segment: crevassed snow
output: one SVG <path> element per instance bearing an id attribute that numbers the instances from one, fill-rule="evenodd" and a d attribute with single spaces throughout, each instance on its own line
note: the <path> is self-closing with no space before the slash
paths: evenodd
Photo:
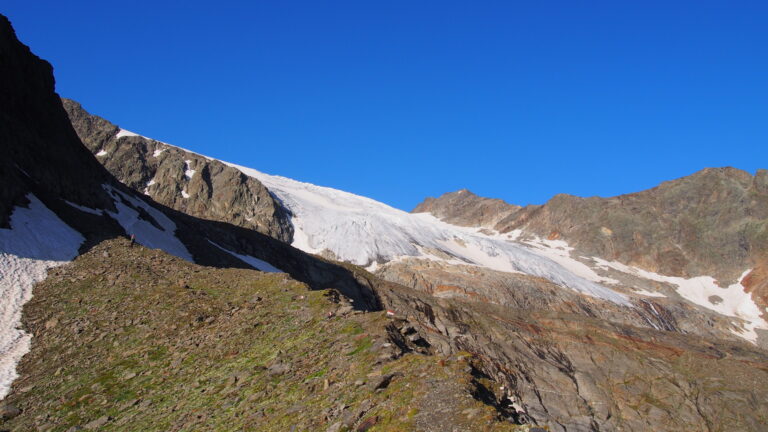
<path id="1" fill-rule="evenodd" d="M 247 175 L 258 178 L 293 214 L 294 236 L 293 246 L 311 253 L 329 250 L 342 260 L 365 266 L 377 261 L 386 262 L 404 256 L 418 257 L 424 255 L 423 250 L 435 249 L 446 253 L 465 263 L 483 266 L 502 271 L 524 273 L 542 277 L 585 294 L 626 305 L 630 304 L 627 296 L 574 274 L 551 258 L 519 244 L 481 234 L 445 223 L 428 214 L 413 214 L 404 212 L 368 198 L 333 189 L 300 182 L 283 177 L 268 175 L 252 169 L 230 164 Z"/>
<path id="2" fill-rule="evenodd" d="M 192 179 L 192 178 L 196 172 L 197 171 L 190 168 L 190 167 L 192 160 L 185 160 L 185 175 L 188 179 Z"/>
<path id="3" fill-rule="evenodd" d="M 734 331 L 735 334 L 752 342 L 756 342 L 758 336 L 755 329 L 768 329 L 768 323 L 761 316 L 759 308 L 753 300 L 750 293 L 746 292 L 741 282 L 751 270 L 747 269 L 740 278 L 738 282 L 725 288 L 718 285 L 715 279 L 709 276 L 700 276 L 688 279 L 680 277 L 666 276 L 613 261 L 609 261 L 598 258 L 593 258 L 599 267 L 610 268 L 643 278 L 673 285 L 680 296 L 691 302 L 724 315 L 737 318 L 743 320 L 741 331 Z M 720 300 L 714 303 L 709 299 L 713 296 L 717 296 Z"/>
<path id="4" fill-rule="evenodd" d="M 108 185 L 103 185 L 104 189 L 115 199 L 116 212 L 106 212 L 121 225 L 128 235 L 134 234 L 138 243 L 150 248 L 160 249 L 166 252 L 186 260 L 195 262 L 185 245 L 175 236 L 176 224 L 163 213 L 141 200 L 128 195 Z M 163 229 L 159 229 L 147 220 L 142 219 L 135 208 L 140 208 L 147 212 Z M 131 203 L 129 207 L 125 202 Z"/>
<path id="5" fill-rule="evenodd" d="M 208 239 L 208 242 L 223 251 L 235 257 L 256 269 L 260 271 L 274 273 L 286 273 L 267 262 L 249 255 L 239 254 L 233 251 L 227 249 Z"/>
<path id="6" fill-rule="evenodd" d="M 116 138 L 126 137 L 137 136 L 141 136 L 135 133 L 121 128 L 118 133 L 117 132 Z"/>
<path id="7" fill-rule="evenodd" d="M 19 207 L 15 208 L 10 218 L 10 229 L 0 229 L 0 400 L 9 393 L 12 381 L 17 378 L 16 365 L 23 355 L 29 351 L 31 336 L 19 328 L 23 306 L 32 296 L 32 286 L 46 277 L 47 269 L 68 262 L 77 256 L 78 250 L 84 239 L 81 234 L 67 225 L 33 195 L 26 195 L 30 202 L 28 208 Z"/>

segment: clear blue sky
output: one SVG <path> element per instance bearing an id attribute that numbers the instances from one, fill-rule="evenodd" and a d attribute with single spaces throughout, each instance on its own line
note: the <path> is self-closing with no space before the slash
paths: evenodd
<path id="1" fill-rule="evenodd" d="M 557 193 L 609 196 L 641 190 L 710 166 L 734 166 L 751 172 L 768 166 L 768 2 L 762 1 L 565 1 L 555 2 L 351 1 L 347 2 L 283 1 L 202 2 L 3 0 L 0 11 L 11 19 L 21 40 L 54 65 L 59 93 L 129 130 L 209 155 L 272 173 L 369 196 L 408 211 L 424 198 L 466 187 L 479 194 L 519 204 L 542 203 Z"/>

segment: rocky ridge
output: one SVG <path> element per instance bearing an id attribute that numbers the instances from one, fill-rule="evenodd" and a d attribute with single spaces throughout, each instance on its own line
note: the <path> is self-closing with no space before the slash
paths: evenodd
<path id="1" fill-rule="evenodd" d="M 201 218 L 230 223 L 260 232 L 290 244 L 292 236 L 292 227 L 284 210 L 260 182 L 218 161 L 154 140 L 126 131 L 104 119 L 90 114 L 77 102 L 64 98 L 62 101 L 73 127 L 84 144 L 96 157 L 119 181 L 135 190 L 152 197 L 154 201 L 184 213 Z"/>
<path id="2" fill-rule="evenodd" d="M 468 191 L 449 193 L 437 198 L 430 198 L 415 208 L 413 212 L 428 212 L 452 224 L 490 228 L 502 234 L 521 229 L 523 235 L 534 235 L 552 240 L 563 239 L 581 255 L 599 257 L 667 275 L 685 277 L 712 275 L 724 284 L 732 283 L 747 268 L 753 267 L 757 259 L 768 253 L 768 170 L 760 169 L 755 175 L 733 168 L 709 168 L 683 178 L 666 182 L 650 190 L 608 198 L 582 198 L 561 193 L 543 205 L 521 207 L 496 203 L 491 214 L 477 215 L 477 203 L 486 201 Z M 487 221 L 497 221 L 493 226 Z"/>
<path id="3" fill-rule="evenodd" d="M 444 194 L 438 198 L 428 197 L 414 209 L 412 213 L 429 213 L 438 218 L 453 225 L 472 227 L 476 226 L 493 229 L 504 219 L 522 209 L 521 207 L 507 203 L 499 199 L 486 198 L 478 196 L 466 189 Z"/>
<path id="4" fill-rule="evenodd" d="M 571 256 L 588 258 L 581 261 L 600 272 L 608 270 L 611 278 L 625 278 L 626 274 L 595 261 L 594 257 L 655 273 L 677 277 L 690 278 L 705 275 L 714 277 L 720 287 L 726 287 L 743 277 L 744 285 L 765 318 L 768 313 L 768 291 L 764 277 L 768 243 L 768 170 L 760 169 L 755 175 L 733 168 L 710 168 L 680 179 L 666 182 L 650 190 L 608 198 L 583 198 L 567 195 L 558 195 L 545 204 L 521 208 L 516 206 L 497 206 L 495 215 L 479 217 L 471 209 L 475 202 L 485 200 L 466 190 L 428 199 L 415 208 L 413 212 L 429 212 L 453 224 L 480 227 L 525 241 L 534 238 L 565 241 L 572 249 Z M 654 291 L 655 282 L 632 278 L 628 285 Z M 492 226 L 485 222 L 489 220 L 499 220 Z"/>

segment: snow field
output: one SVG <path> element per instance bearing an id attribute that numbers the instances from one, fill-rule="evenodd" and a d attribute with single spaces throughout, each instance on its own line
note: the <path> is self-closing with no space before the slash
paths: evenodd
<path id="1" fill-rule="evenodd" d="M 31 299 L 34 284 L 45 279 L 49 268 L 69 262 L 77 256 L 79 247 L 85 239 L 76 231 L 66 224 L 33 195 L 26 195 L 30 202 L 28 208 L 15 207 L 10 219 L 10 229 L 0 229 L 0 400 L 9 393 L 12 381 L 17 377 L 16 366 L 21 357 L 29 351 L 32 336 L 19 328 L 24 304 Z"/>

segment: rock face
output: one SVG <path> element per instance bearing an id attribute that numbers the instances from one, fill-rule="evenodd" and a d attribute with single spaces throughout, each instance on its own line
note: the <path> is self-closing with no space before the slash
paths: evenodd
<path id="1" fill-rule="evenodd" d="M 476 203 L 486 201 L 467 192 L 450 193 L 436 199 L 429 199 L 415 208 L 415 212 L 429 212 L 450 222 L 464 226 L 489 226 L 488 221 L 497 221 L 491 228 L 502 233 L 518 230 L 552 240 L 563 239 L 579 253 L 617 261 L 661 274 L 686 277 L 705 275 L 715 276 L 724 286 L 733 282 L 745 269 L 753 267 L 756 259 L 768 252 L 768 170 L 759 170 L 755 176 L 734 168 L 709 168 L 687 177 L 667 182 L 647 191 L 607 198 L 583 198 L 567 195 L 558 195 L 542 206 L 515 207 L 497 204 L 496 215 L 478 214 Z"/>
<path id="2" fill-rule="evenodd" d="M 83 143 L 117 179 L 134 190 L 152 197 L 156 202 L 196 217 L 235 224 L 242 227 L 255 230 L 290 244 L 292 234 L 292 226 L 286 213 L 260 182 L 223 163 L 163 143 L 126 132 L 106 120 L 90 114 L 77 102 L 67 99 L 61 99 L 75 129 Z"/>
<path id="3" fill-rule="evenodd" d="M 51 65 L 32 54 L 28 48 L 19 42 L 6 17 L 0 15 L 0 95 L 2 99 L 2 109 L 0 113 L 0 140 L 4 154 L 0 159 L 0 228 L 8 228 L 8 218 L 14 206 L 26 202 L 26 196 L 31 190 L 42 196 L 46 191 L 53 196 L 95 207 L 108 207 L 110 201 L 105 192 L 97 186 L 110 179 L 109 174 L 92 159 L 75 134 L 54 91 L 54 82 Z"/>

